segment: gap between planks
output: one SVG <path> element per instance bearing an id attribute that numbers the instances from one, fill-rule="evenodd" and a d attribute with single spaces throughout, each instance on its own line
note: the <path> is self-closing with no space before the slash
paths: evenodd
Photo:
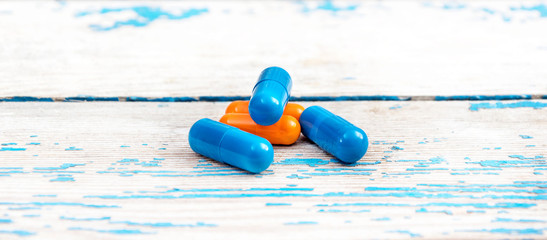
<path id="1" fill-rule="evenodd" d="M 132 96 L 96 96 L 81 95 L 72 97 L 51 97 L 29 96 L 18 96 L 0 97 L 0 102 L 96 102 L 185 102 L 224 102 L 240 100 L 249 100 L 251 96 L 174 96 L 154 97 Z M 299 101 L 303 102 L 320 101 L 487 101 L 528 100 L 547 99 L 547 95 L 519 94 L 509 94 L 507 95 L 463 95 L 441 96 L 405 96 L 383 95 L 362 95 L 340 96 L 291 96 L 290 101 Z"/>

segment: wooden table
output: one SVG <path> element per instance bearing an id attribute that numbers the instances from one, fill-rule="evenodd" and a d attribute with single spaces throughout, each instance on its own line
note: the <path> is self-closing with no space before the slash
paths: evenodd
<path id="1" fill-rule="evenodd" d="M 268 239 L 471 238 L 547 238 L 547 40 L 547 3 L 540 1 L 272 1 L 157 1 L 153 2 L 131 1 L 2 1 L 0 11 L 0 239 L 171 239 L 175 238 L 230 239 Z M 306 107 L 319 104 L 367 131 L 370 143 L 368 153 L 355 165 L 344 165 L 302 136 L 293 146 L 275 146 L 275 161 L 264 173 L 255 175 L 198 155 L 190 150 L 187 139 L 190 126 L 200 118 L 220 119 L 230 101 L 248 98 L 261 69 L 273 65 L 284 67 L 293 76 L 293 100 Z"/>

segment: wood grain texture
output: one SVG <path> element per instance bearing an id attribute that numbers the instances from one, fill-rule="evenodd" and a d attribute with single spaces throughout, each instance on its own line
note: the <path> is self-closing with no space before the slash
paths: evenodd
<path id="1" fill-rule="evenodd" d="M 542 1 L 426 1 L 255 1 L 1 1 L 0 14 L 0 96 L 70 97 L 79 95 L 164 97 L 169 96 L 248 96 L 261 70 L 274 64 L 288 69 L 294 80 L 293 96 L 393 95 L 418 96 L 452 95 L 547 94 L 547 45 L 545 5 Z"/>
<path id="2" fill-rule="evenodd" d="M 261 175 L 253 175 L 203 157 L 191 151 L 186 140 L 191 123 L 203 117 L 218 119 L 229 103 L 0 103 L 0 210 L 0 239 L 53 239 L 145 239 L 199 238 L 214 239 L 295 239 L 434 238 L 545 238 L 547 231 L 546 177 L 547 100 L 530 102 L 404 102 L 323 102 L 319 104 L 364 129 L 370 138 L 369 152 L 354 166 L 343 165 L 302 136 L 292 147 L 275 146 L 275 163 Z M 315 103 L 303 102 L 306 107 Z"/>

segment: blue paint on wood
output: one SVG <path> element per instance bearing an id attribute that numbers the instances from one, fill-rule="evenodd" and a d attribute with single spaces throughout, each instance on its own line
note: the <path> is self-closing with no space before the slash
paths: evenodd
<path id="1" fill-rule="evenodd" d="M 455 199 L 459 198 L 468 199 L 510 199 L 547 200 L 547 195 L 488 195 L 478 196 L 472 195 L 452 194 L 443 192 L 434 194 L 430 193 L 425 193 L 418 190 L 409 190 L 411 191 L 393 192 L 368 193 L 342 192 L 331 192 L 322 194 L 312 193 L 288 193 L 284 192 L 262 193 L 247 193 L 211 194 L 207 193 L 201 194 L 164 195 L 87 195 L 83 197 L 88 198 L 113 199 L 154 199 L 201 198 L 243 198 L 266 197 L 274 197 L 278 198 L 289 197 L 388 197 L 411 198 L 444 199 Z"/>
<path id="2" fill-rule="evenodd" d="M 71 182 L 75 181 L 73 177 L 67 176 L 60 176 L 56 178 L 50 180 L 50 182 Z"/>
<path id="3" fill-rule="evenodd" d="M 285 159 L 279 162 L 275 162 L 271 164 L 278 165 L 307 165 L 311 167 L 316 167 L 320 165 L 325 165 L 329 164 L 330 161 L 329 160 L 317 159 L 311 159 L 293 158 L 288 158 L 290 159 Z"/>
<path id="4" fill-rule="evenodd" d="M 176 196 L 172 195 L 87 195 L 83 197 L 86 198 L 112 199 L 183 199 L 188 198 L 188 199 L 211 198 L 243 198 L 266 197 L 310 197 L 321 196 L 317 194 L 305 193 L 282 193 L 245 193 L 223 194 L 184 194 Z"/>
<path id="5" fill-rule="evenodd" d="M 332 172 L 350 171 L 359 171 L 357 172 L 364 171 L 375 171 L 378 169 L 370 169 L 352 168 L 318 168 L 313 170 L 323 172 L 329 172 L 334 171 Z"/>
<path id="6" fill-rule="evenodd" d="M 209 189 L 180 189 L 176 188 L 164 191 L 165 192 L 158 192 L 161 193 L 184 192 L 222 192 L 243 191 L 312 191 L 315 189 L 311 188 L 298 188 L 292 187 L 290 188 L 255 188 L 243 189 L 239 188 L 231 189 L 215 189 L 217 188 Z"/>
<path id="7" fill-rule="evenodd" d="M 109 102 L 113 101 L 115 102 L 119 101 L 119 97 L 98 97 L 94 96 L 80 95 L 82 96 L 71 97 L 67 97 L 63 100 L 66 102 L 77 102 L 84 101 L 88 102 L 101 101 L 105 101 Z"/>
<path id="8" fill-rule="evenodd" d="M 451 169 L 454 171 L 501 171 L 504 169 L 500 168 L 490 168 L 484 167 L 482 168 L 472 168 L 456 169 Z"/>
<path id="9" fill-rule="evenodd" d="M 351 5 L 343 7 L 336 6 L 331 0 L 324 0 L 318 7 L 317 5 L 317 10 L 321 10 L 330 11 L 335 13 L 341 11 L 353 11 L 357 9 L 358 5 Z"/>
<path id="10" fill-rule="evenodd" d="M 203 174 L 160 174 L 150 175 L 153 177 L 203 177 L 222 176 L 229 176 L 246 175 L 250 175 L 255 176 L 257 175 L 252 173 L 246 172 L 236 172 L 234 173 L 229 173 Z M 264 175 L 268 175 L 266 174 L 261 174 Z"/>
<path id="11" fill-rule="evenodd" d="M 30 97 L 32 96 L 15 96 L 13 97 L 8 97 L 0 98 L 0 102 L 54 102 L 54 99 L 52 98 Z"/>
<path id="12" fill-rule="evenodd" d="M 65 149 L 65 151 L 79 151 L 83 150 L 83 148 L 79 148 L 72 146 L 70 147 Z"/>
<path id="13" fill-rule="evenodd" d="M 492 192 L 502 192 L 525 193 L 540 193 L 543 189 L 515 189 L 499 188 L 495 188 L 495 186 L 491 186 L 487 187 L 478 187 L 474 188 L 468 187 L 463 187 L 441 188 L 427 188 L 421 189 L 413 187 L 366 187 L 364 191 L 412 191 L 435 192 Z"/>
<path id="14" fill-rule="evenodd" d="M 1 149 L 0 147 L 0 151 L 24 151 L 27 149 L 25 148 L 20 148 L 6 147 L 2 147 Z"/>
<path id="15" fill-rule="evenodd" d="M 455 95 L 453 96 L 435 96 L 435 101 L 467 101 L 471 100 L 476 101 L 481 101 L 502 100 L 523 100 L 532 99 L 532 95 Z"/>
<path id="16" fill-rule="evenodd" d="M 389 221 L 392 219 L 389 217 L 380 217 L 382 218 L 377 218 L 371 219 L 374 221 Z"/>
<path id="17" fill-rule="evenodd" d="M 547 17 L 547 5 L 543 4 L 536 4 L 538 5 L 528 6 L 530 7 L 522 6 L 519 8 L 511 8 L 512 11 L 519 11 L 517 10 L 526 11 L 531 11 L 538 12 L 540 17 L 543 18 Z"/>
<path id="18" fill-rule="evenodd" d="M 543 160 L 485 160 L 478 163 L 482 166 L 488 166 L 505 168 L 510 167 L 547 167 L 547 163 Z"/>
<path id="19" fill-rule="evenodd" d="M 391 173 L 383 172 L 382 174 L 386 175 L 384 176 L 386 177 L 390 176 L 407 175 L 419 175 L 423 174 L 423 175 L 427 174 L 431 174 L 431 172 L 419 171 L 415 171 L 417 172 L 405 172 Z"/>
<path id="20" fill-rule="evenodd" d="M 391 110 L 398 109 L 402 108 L 402 106 L 398 104 L 395 105 L 388 108 Z"/>
<path id="21" fill-rule="evenodd" d="M 63 173 L 68 175 L 66 176 L 70 176 L 70 174 L 81 173 L 85 173 L 85 171 L 74 171 L 58 170 L 36 170 L 32 172 L 35 173 Z"/>
<path id="22" fill-rule="evenodd" d="M 299 96 L 301 97 L 291 96 L 289 101 L 408 101 L 412 99 L 409 97 L 390 96 L 386 95 L 374 95 L 372 96 L 363 95 L 359 96 Z"/>
<path id="23" fill-rule="evenodd" d="M 201 15 L 210 11 L 206 8 L 193 8 L 185 10 L 180 14 L 173 14 L 158 7 L 138 6 L 133 7 L 115 8 L 105 8 L 95 11 L 83 11 L 76 14 L 76 17 L 83 17 L 89 15 L 97 14 L 102 15 L 111 13 L 128 12 L 132 12 L 138 15 L 136 18 L 127 20 L 117 21 L 113 24 L 109 26 L 104 26 L 95 24 L 91 24 L 89 27 L 95 31 L 111 31 L 125 26 L 144 27 L 155 21 L 160 19 L 177 20 L 185 19 Z"/>
<path id="24" fill-rule="evenodd" d="M 402 203 L 385 203 L 363 202 L 359 202 L 357 203 L 344 203 L 322 204 L 318 204 L 314 206 L 328 207 L 357 206 L 374 206 L 397 207 L 441 207 L 471 207 L 481 209 L 495 209 L 499 208 L 506 209 L 510 209 L 514 208 L 521 209 L 527 209 L 538 205 L 534 203 L 505 202 L 501 202 L 492 204 L 486 203 L 459 203 L 439 202 L 416 204 L 415 205 Z"/>
<path id="25" fill-rule="evenodd" d="M 157 98 L 141 97 L 133 96 L 131 97 L 127 97 L 125 100 L 129 102 L 190 102 L 199 101 L 195 98 L 191 97 L 163 97 Z"/>
<path id="26" fill-rule="evenodd" d="M 417 213 L 443 213 L 447 215 L 452 215 L 454 214 L 450 211 L 446 210 L 428 210 L 425 208 L 421 208 L 414 211 Z"/>
<path id="27" fill-rule="evenodd" d="M 100 233 L 104 233 L 120 235 L 124 235 L 143 234 L 153 234 L 156 232 L 144 232 L 138 229 L 97 229 L 89 228 L 73 227 L 69 227 L 68 230 L 79 231 L 91 231 Z"/>
<path id="28" fill-rule="evenodd" d="M 245 191 L 312 191 L 315 189 L 313 188 L 249 188 L 249 189 Z"/>
<path id="29" fill-rule="evenodd" d="M 321 173 L 302 173 L 302 175 L 315 176 L 333 176 L 350 175 L 361 175 L 368 176 L 373 174 L 369 172 L 323 172 Z"/>
<path id="30" fill-rule="evenodd" d="M 372 211 L 368 209 L 357 210 L 351 211 L 351 210 L 333 209 L 321 209 L 316 212 L 323 213 L 339 213 L 343 212 L 354 213 L 367 213 Z"/>
<path id="31" fill-rule="evenodd" d="M 12 170 L 10 171 L 0 171 L 0 173 L 4 174 L 19 173 L 29 173 L 27 172 L 26 172 L 18 170 Z"/>
<path id="32" fill-rule="evenodd" d="M 93 208 L 120 208 L 120 206 L 114 205 L 106 205 L 88 204 L 72 202 L 0 202 L 0 205 L 8 205 L 23 206 L 28 205 L 41 207 L 44 206 L 77 206 Z"/>
<path id="33" fill-rule="evenodd" d="M 497 218 L 494 220 L 491 221 L 494 222 L 533 222 L 542 222 L 540 223 L 546 222 L 545 220 L 529 219 L 520 219 L 502 218 Z"/>
<path id="34" fill-rule="evenodd" d="M 8 210 L 32 210 L 41 209 L 40 207 L 9 207 Z"/>
<path id="35" fill-rule="evenodd" d="M 33 195 L 33 197 L 57 197 L 57 195 L 55 194 L 37 194 Z"/>
<path id="36" fill-rule="evenodd" d="M 296 222 L 287 222 L 283 224 L 285 225 L 315 225 L 319 223 L 315 221 L 298 221 Z"/>
<path id="37" fill-rule="evenodd" d="M 250 96 L 201 96 L 197 99 L 200 101 L 211 102 L 228 102 L 242 100 L 250 100 Z"/>
<path id="38" fill-rule="evenodd" d="M 0 230 L 0 234 L 11 234 L 23 237 L 25 236 L 29 236 L 37 234 L 35 232 L 31 232 L 23 230 Z"/>
<path id="39" fill-rule="evenodd" d="M 169 227 L 192 227 L 190 228 L 199 227 L 216 227 L 219 225 L 215 224 L 201 222 L 197 222 L 193 224 L 176 224 L 168 222 L 143 222 L 123 221 L 110 221 L 111 224 L 124 224 L 132 226 L 139 226 L 152 227 L 156 228 L 158 227 L 162 228 Z"/>
<path id="40" fill-rule="evenodd" d="M 495 233 L 513 235 L 513 234 L 524 235 L 542 235 L 544 229 L 530 228 L 521 229 L 501 228 L 497 228 L 493 229 L 488 229 L 470 230 L 466 230 L 461 232 L 482 232 Z"/>
<path id="41" fill-rule="evenodd" d="M 541 159 L 545 158 L 545 157 L 541 155 L 537 155 L 534 157 L 526 157 L 522 155 L 509 155 L 510 158 L 517 158 L 522 160 L 529 159 Z"/>
<path id="42" fill-rule="evenodd" d="M 34 170 L 62 170 L 78 166 L 84 166 L 87 164 L 81 163 L 64 163 L 57 167 L 35 167 Z"/>
<path id="43" fill-rule="evenodd" d="M 61 221 L 62 220 L 79 221 L 98 221 L 109 220 L 112 218 L 108 217 L 98 217 L 82 218 L 72 217 L 60 216 Z"/>
<path id="44" fill-rule="evenodd" d="M 266 203 L 265 206 L 290 206 L 293 204 L 289 203 Z"/>
<path id="45" fill-rule="evenodd" d="M 349 12 L 354 11 L 360 6 L 356 4 L 355 4 L 343 6 L 339 6 L 335 4 L 334 4 L 332 0 L 324 0 L 322 1 L 317 3 L 316 6 L 310 6 L 310 2 L 306 1 L 299 1 L 295 2 L 302 6 L 301 12 L 304 13 L 308 13 L 316 11 L 323 11 L 333 13 L 331 14 L 336 15 L 340 12 Z"/>
<path id="46" fill-rule="evenodd" d="M 323 213 L 335 213 L 348 212 L 352 212 L 349 210 L 333 209 L 321 209 L 316 212 Z"/>
<path id="47" fill-rule="evenodd" d="M 139 162 L 139 160 L 137 159 L 133 159 L 125 158 L 116 162 L 120 163 L 133 162 Z"/>
<path id="48" fill-rule="evenodd" d="M 386 232 L 397 233 L 406 234 L 413 238 L 416 237 L 423 237 L 419 234 L 410 232 L 411 231 L 405 230 L 391 230 L 393 231 L 388 231 Z"/>
<path id="49" fill-rule="evenodd" d="M 495 109 L 516 108 L 530 108 L 539 109 L 543 108 L 547 106 L 547 103 L 530 101 L 519 101 L 521 102 L 505 103 L 501 102 L 489 103 L 471 103 L 469 109 L 472 111 L 477 111 L 481 109 Z"/>
<path id="50" fill-rule="evenodd" d="M 467 210 L 467 213 L 486 213 L 486 211 L 484 210 Z"/>
<path id="51" fill-rule="evenodd" d="M 407 168 L 406 171 L 428 171 L 449 170 L 448 168 Z"/>
<path id="52" fill-rule="evenodd" d="M 481 8 L 480 10 L 484 12 L 492 15 L 496 13 L 496 11 L 488 8 Z"/>

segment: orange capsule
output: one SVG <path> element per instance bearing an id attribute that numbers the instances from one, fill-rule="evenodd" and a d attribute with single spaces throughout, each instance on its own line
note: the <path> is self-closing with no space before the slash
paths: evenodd
<path id="1" fill-rule="evenodd" d="M 220 120 L 220 122 L 233 126 L 245 131 L 267 139 L 271 144 L 290 145 L 297 141 L 300 135 L 301 129 L 299 122 L 294 117 L 287 115 L 283 115 L 277 123 L 267 126 L 260 125 L 254 122 L 249 114 L 250 113 L 226 113 Z"/>
<path id="2" fill-rule="evenodd" d="M 249 101 L 234 101 L 226 108 L 226 112 L 224 113 L 249 113 L 248 107 L 249 103 Z M 292 116 L 297 120 L 299 120 L 301 113 L 305 110 L 303 109 L 305 108 L 298 104 L 294 103 L 287 103 L 287 104 L 284 110 L 283 115 L 288 115 Z"/>

